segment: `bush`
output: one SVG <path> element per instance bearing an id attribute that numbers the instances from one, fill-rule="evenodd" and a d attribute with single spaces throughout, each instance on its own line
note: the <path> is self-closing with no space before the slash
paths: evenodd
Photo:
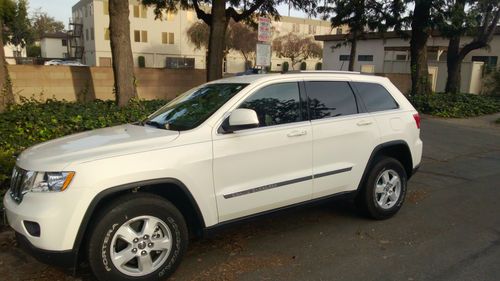
<path id="1" fill-rule="evenodd" d="M 322 63 L 321 62 L 317 62 L 315 66 L 315 70 L 322 70 Z"/>
<path id="2" fill-rule="evenodd" d="M 145 57 L 143 56 L 139 56 L 138 59 L 138 64 L 140 68 L 145 68 L 146 64 Z"/>
<path id="3" fill-rule="evenodd" d="M 305 62 L 301 62 L 300 66 L 300 70 L 306 70 L 307 68 L 307 63 Z"/>
<path id="4" fill-rule="evenodd" d="M 282 68 L 282 72 L 284 73 L 288 72 L 289 68 L 289 63 L 285 61 L 284 63 L 283 61 Z"/>
<path id="5" fill-rule="evenodd" d="M 0 193 L 3 193 L 8 186 L 13 166 L 15 162 L 14 155 L 35 144 L 78 132 L 100 128 L 141 120 L 167 102 L 161 100 L 145 101 L 132 101 L 126 108 L 118 108 L 113 101 L 102 101 L 98 100 L 87 103 L 48 100 L 42 103 L 37 101 L 24 99 L 21 104 L 11 106 L 4 112 L 0 114 Z"/>
<path id="6" fill-rule="evenodd" d="M 483 79 L 483 81 L 482 94 L 498 96 L 500 96 L 500 69 L 493 69 L 488 71 L 488 72 Z"/>
<path id="7" fill-rule="evenodd" d="M 433 115 L 441 117 L 454 118 L 459 118 L 470 117 L 495 113 L 500 111 L 500 98 L 493 96 L 488 96 L 468 94 L 455 94 L 435 93 L 427 96 L 419 95 L 410 97 L 410 100 L 419 112 Z"/>

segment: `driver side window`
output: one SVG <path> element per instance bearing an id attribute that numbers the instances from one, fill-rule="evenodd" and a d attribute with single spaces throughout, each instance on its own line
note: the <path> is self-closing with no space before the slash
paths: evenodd
<path id="1" fill-rule="evenodd" d="M 262 127 L 284 124 L 295 122 L 302 121 L 300 97 L 299 90 L 297 82 L 286 82 L 267 86 L 259 90 L 246 99 L 240 106 L 240 108 L 252 109 L 256 111 L 259 121 L 259 126 Z"/>

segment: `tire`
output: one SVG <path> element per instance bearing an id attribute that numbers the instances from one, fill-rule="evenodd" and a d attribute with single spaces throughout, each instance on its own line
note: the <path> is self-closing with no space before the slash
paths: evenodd
<path id="1" fill-rule="evenodd" d="M 132 193 L 119 198 L 102 210 L 94 222 L 88 245 L 88 258 L 91 269 L 99 281 L 114 281 L 125 280 L 144 281 L 163 280 L 172 274 L 179 264 L 186 250 L 188 242 L 188 233 L 186 224 L 182 215 L 173 204 L 158 196 L 149 194 L 137 193 Z"/>
<path id="2" fill-rule="evenodd" d="M 381 157 L 376 159 L 374 163 L 370 168 L 369 173 L 356 199 L 357 206 L 369 217 L 380 220 L 390 218 L 398 212 L 404 201 L 407 189 L 407 175 L 405 169 L 399 161 L 393 158 L 387 157 Z"/>

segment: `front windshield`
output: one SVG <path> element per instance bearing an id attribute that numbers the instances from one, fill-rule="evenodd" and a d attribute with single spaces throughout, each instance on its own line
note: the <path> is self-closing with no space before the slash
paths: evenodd
<path id="1" fill-rule="evenodd" d="M 142 123 L 164 129 L 180 131 L 193 129 L 202 123 L 238 92 L 249 84 L 223 83 L 218 84 L 208 84 L 191 90 L 179 96 L 154 113 Z"/>

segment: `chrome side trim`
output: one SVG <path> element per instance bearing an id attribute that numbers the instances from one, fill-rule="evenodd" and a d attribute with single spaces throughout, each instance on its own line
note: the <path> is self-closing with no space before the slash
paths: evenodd
<path id="1" fill-rule="evenodd" d="M 266 185 L 241 191 L 223 195 L 224 199 L 228 199 L 245 195 L 272 189 L 287 185 L 301 182 L 311 180 L 315 178 L 318 178 L 332 175 L 350 171 L 352 170 L 352 166 L 348 168 L 345 168 L 309 176 L 293 179 L 281 182 Z"/>

